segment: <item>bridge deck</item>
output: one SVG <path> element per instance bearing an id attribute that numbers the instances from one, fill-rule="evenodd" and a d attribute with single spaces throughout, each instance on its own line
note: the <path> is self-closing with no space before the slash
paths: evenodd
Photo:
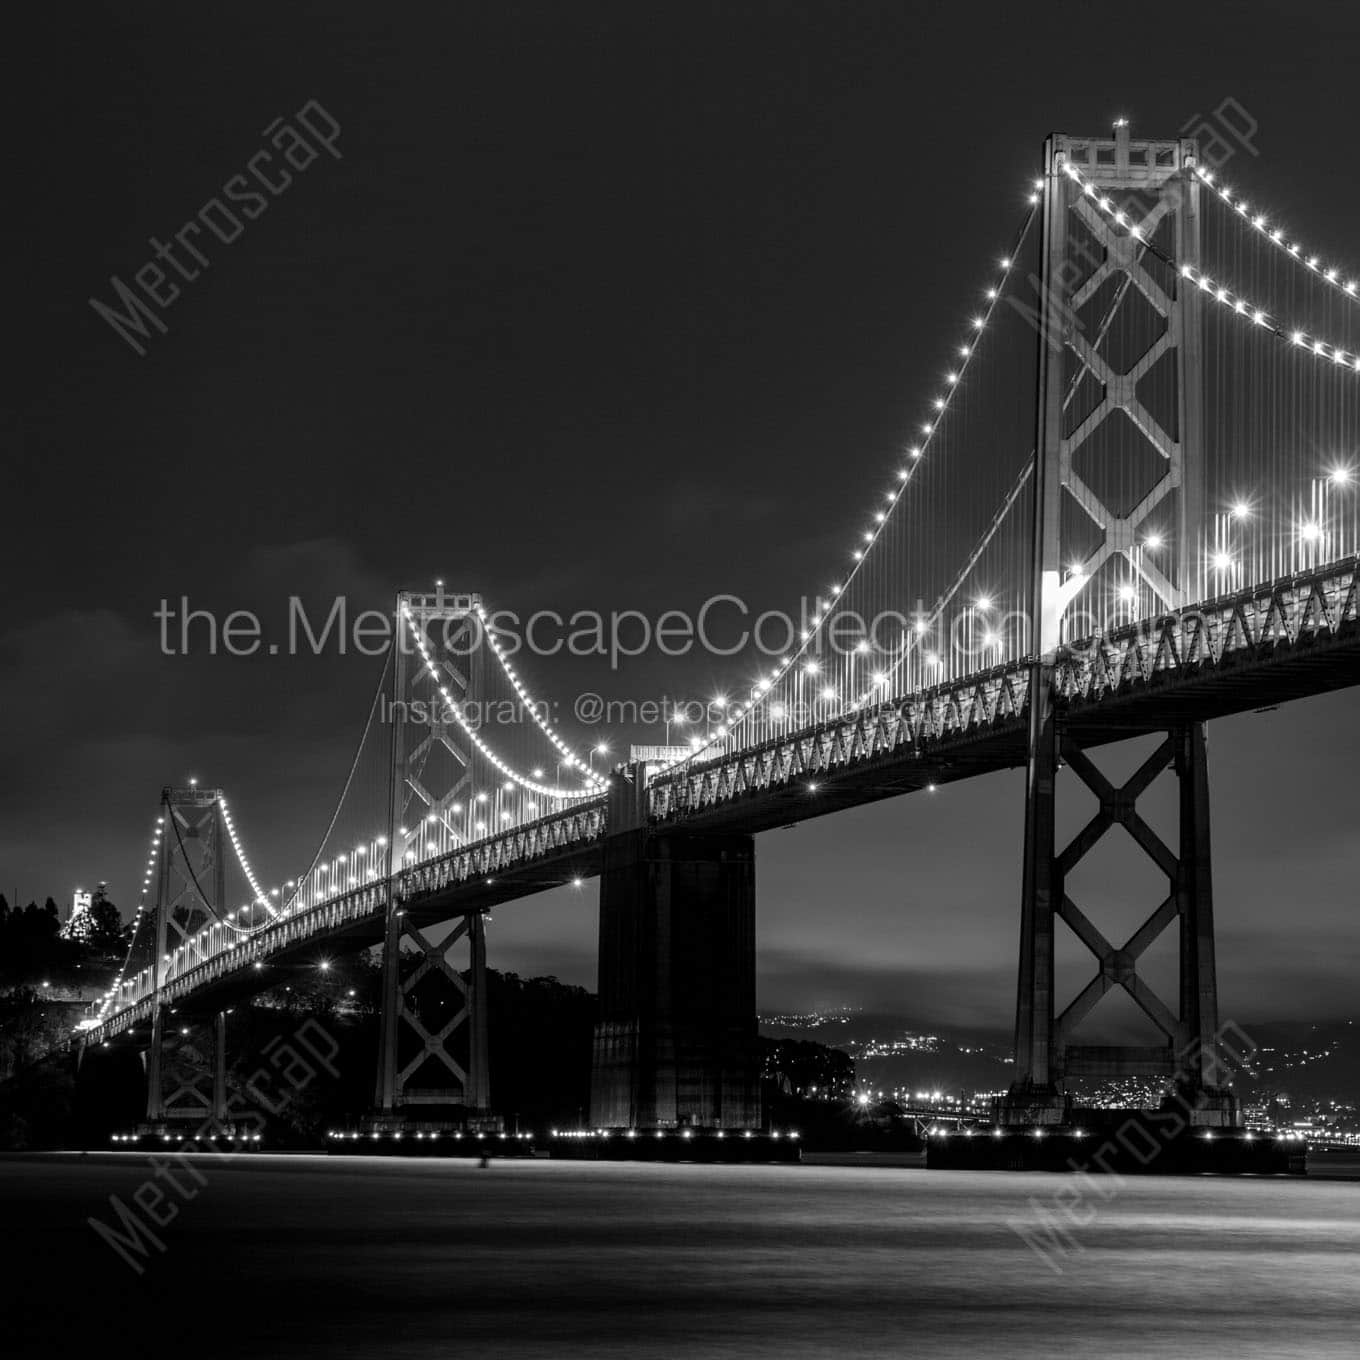
<path id="1" fill-rule="evenodd" d="M 1360 631 L 1356 595 L 1357 559 L 1353 557 L 1067 647 L 1051 673 L 1061 720 L 1089 746 L 1112 742 L 1175 725 L 1264 708 L 1360 683 Z M 1021 661 L 682 768 L 653 780 L 647 791 L 650 825 L 753 833 L 1024 763 L 1031 661 Z M 431 860 L 401 875 L 397 889 L 416 924 L 431 924 L 463 912 L 481 910 L 598 873 L 608 822 L 603 798 Z M 284 969 L 304 959 L 367 947 L 380 942 L 388 888 L 384 880 L 278 922 L 250 939 L 183 970 L 166 985 L 164 998 L 182 1014 L 209 1013 L 280 981 Z M 89 1042 L 110 1040 L 150 1021 L 149 994 L 86 1033 Z"/>

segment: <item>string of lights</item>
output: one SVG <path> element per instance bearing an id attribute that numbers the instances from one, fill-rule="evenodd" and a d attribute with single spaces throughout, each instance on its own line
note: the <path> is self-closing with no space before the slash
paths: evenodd
<path id="1" fill-rule="evenodd" d="M 883 534 L 922 460 L 927 456 L 933 437 L 947 413 L 1011 277 L 1017 256 L 1035 218 L 1044 182 L 1036 181 L 1025 191 L 1029 209 L 1016 233 L 1011 249 L 998 260 L 998 276 L 983 291 L 984 304 L 968 323 L 968 332 L 953 350 L 958 362 L 946 372 L 944 387 L 930 400 L 930 415 L 918 424 L 918 437 L 905 449 L 907 462 L 897 470 L 897 484 L 884 492 L 888 508 L 873 511 L 871 525 L 862 531 L 862 543 L 851 550 L 853 564 L 845 580 L 829 586 L 825 610 L 819 607 L 799 637 L 799 646 L 789 655 L 781 658 L 768 680 L 762 679 L 754 687 L 750 699 L 729 710 L 727 722 L 716 727 L 706 741 L 699 738 L 688 753 L 668 763 L 669 770 L 694 760 L 719 742 L 729 740 L 757 707 L 772 686 L 782 680 L 808 652 L 831 614 L 831 607 L 852 583 Z"/>
<path id="2" fill-rule="evenodd" d="M 906 636 L 901 647 L 887 669 L 888 677 L 895 676 L 901 669 L 920 639 L 928 634 L 940 621 L 949 605 L 962 589 L 979 561 L 990 545 L 1034 473 L 1035 459 L 1032 451 L 1015 482 L 990 524 L 969 555 L 963 567 L 946 590 L 939 596 L 932 611 L 919 621 L 915 629 Z M 938 654 L 932 653 L 926 656 L 927 664 L 939 665 Z"/>
<path id="3" fill-rule="evenodd" d="M 146 916 L 146 901 L 155 867 L 156 857 L 160 850 L 164 826 L 164 816 L 156 818 L 149 848 L 150 852 L 124 960 L 110 989 L 104 994 L 99 1013 L 100 1020 L 104 1017 L 118 992 L 122 987 L 137 944 L 141 926 Z"/>
<path id="4" fill-rule="evenodd" d="M 424 637 L 407 608 L 403 606 L 403 614 L 429 674 L 433 680 L 440 695 L 463 731 L 482 756 L 507 778 L 519 786 L 542 797 L 566 800 L 576 800 L 597 795 L 601 786 L 597 778 L 592 775 L 586 787 L 579 790 L 568 789 L 546 785 L 515 770 L 499 757 L 480 736 L 440 678 L 438 670 L 430 654 Z M 580 767 L 583 775 L 590 774 L 568 749 L 562 763 Z"/>
<path id="5" fill-rule="evenodd" d="M 555 731 L 542 715 L 541 706 L 536 703 L 511 666 L 493 632 L 487 624 L 487 615 L 484 607 L 479 604 L 476 609 L 483 626 L 483 633 L 504 673 L 539 728 L 564 758 L 563 763 L 570 767 L 580 768 L 584 778 L 596 787 L 597 791 L 602 791 L 606 781 L 592 772 L 586 762 L 582 762 L 569 746 Z"/>
<path id="6" fill-rule="evenodd" d="M 1121 209 L 1075 166 L 1068 162 L 1063 167 L 1064 173 L 1082 188 L 1083 192 L 1114 224 L 1143 245 L 1150 253 L 1194 284 L 1209 298 L 1268 333 L 1322 360 L 1360 372 L 1360 353 L 1353 354 L 1342 347 L 1312 335 L 1303 329 L 1286 325 L 1240 294 L 1216 282 L 1197 267 L 1182 263 L 1150 242 L 1140 225 Z"/>
<path id="7" fill-rule="evenodd" d="M 1200 167 L 1194 172 L 1204 184 L 1219 196 L 1222 201 L 1260 233 L 1262 238 L 1352 300 L 1360 300 L 1360 280 L 1352 276 L 1343 280 L 1341 270 L 1324 262 L 1316 255 L 1306 253 L 1301 243 L 1287 238 L 1283 228 L 1272 225 L 1266 215 L 1259 211 L 1254 212 L 1245 198 L 1235 198 L 1232 189 L 1225 185 L 1216 185 L 1213 171 Z"/>
<path id="8" fill-rule="evenodd" d="M 256 878 L 243 848 L 225 798 L 219 794 L 219 806 L 236 856 L 258 904 L 262 905 L 272 918 L 277 918 L 278 914 L 269 901 L 268 896 L 261 887 Z"/>

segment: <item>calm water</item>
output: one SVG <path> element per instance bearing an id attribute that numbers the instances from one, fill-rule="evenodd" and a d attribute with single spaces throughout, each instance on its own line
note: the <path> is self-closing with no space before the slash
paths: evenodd
<path id="1" fill-rule="evenodd" d="M 228 1166 L 208 1156 L 195 1162 L 207 1181 L 188 1202 L 169 1192 L 178 1212 L 137 1276 L 85 1223 L 91 1214 L 112 1222 L 111 1192 L 129 1200 L 150 1171 L 144 1154 L 0 1159 L 0 1202 L 11 1261 L 3 1273 L 5 1355 L 94 1353 L 96 1345 L 139 1356 L 696 1356 L 928 1356 L 1307 1357 L 1360 1355 L 1360 1182 L 1168 1179 L 1093 1182 L 1087 1192 L 1068 1178 L 867 1167 L 708 1168 L 508 1162 L 484 1170 L 459 1162 L 253 1157 Z M 1069 1205 L 1074 1237 L 1059 1249 L 1028 1247 L 1007 1220 L 1032 1221 L 1031 1198 L 1056 1213 L 1059 1188 L 1082 1197 Z"/>

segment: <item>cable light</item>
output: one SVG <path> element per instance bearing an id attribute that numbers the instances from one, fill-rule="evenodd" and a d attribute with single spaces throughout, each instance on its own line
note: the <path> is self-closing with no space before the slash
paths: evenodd
<path id="1" fill-rule="evenodd" d="M 1195 171 L 1197 177 L 1240 217 L 1247 221 L 1269 243 L 1350 299 L 1360 301 L 1360 281 L 1353 277 L 1342 280 L 1342 271 L 1321 260 L 1315 255 L 1306 253 L 1301 243 L 1286 238 L 1282 228 L 1273 227 L 1262 212 L 1254 212 L 1245 199 L 1235 199 L 1230 187 L 1216 185 L 1214 173 L 1198 166 Z"/>
<path id="2" fill-rule="evenodd" d="M 256 903 L 264 906 L 271 917 L 277 919 L 278 914 L 274 909 L 256 879 L 239 839 L 224 796 L 219 793 L 218 801 L 229 836 L 240 865 L 255 896 Z"/>
<path id="3" fill-rule="evenodd" d="M 1310 353 L 1317 358 L 1360 373 L 1360 356 L 1301 329 L 1288 327 L 1243 296 L 1219 284 L 1195 266 L 1181 263 L 1145 239 L 1142 229 L 1074 165 L 1069 162 L 1062 167 L 1067 176 L 1081 187 L 1085 195 L 1116 225 L 1142 244 L 1150 253 L 1198 287 L 1208 298 L 1274 336 Z"/>
<path id="4" fill-rule="evenodd" d="M 486 612 L 483 606 L 478 604 L 476 609 L 483 626 L 483 634 L 507 677 L 521 700 L 528 709 L 536 724 L 558 751 L 572 764 L 580 768 L 588 781 L 598 786 L 599 791 L 603 791 L 606 781 L 594 773 L 553 729 L 541 715 L 539 708 L 517 676 L 487 623 Z"/>
<path id="5" fill-rule="evenodd" d="M 104 1019 L 123 985 L 137 941 L 139 930 L 146 911 L 146 899 L 156 855 L 159 851 L 165 818 L 159 817 L 154 825 L 151 837 L 149 863 L 140 892 L 128 945 L 124 960 L 109 991 L 105 995 L 97 1016 L 100 1021 Z"/>
<path id="6" fill-rule="evenodd" d="M 857 576 L 886 527 L 926 453 L 936 430 L 948 413 L 986 328 L 1015 269 L 1018 252 L 1036 215 L 1043 181 L 1037 181 L 1026 197 L 1029 208 L 1016 235 L 1014 248 L 996 263 L 1000 272 L 995 283 L 984 289 L 985 306 L 969 320 L 969 331 L 965 341 L 950 348 L 959 362 L 948 372 L 943 390 L 931 399 L 931 417 L 919 423 L 920 438 L 905 449 L 909 460 L 897 473 L 898 484 L 886 493 L 890 508 L 872 513 L 873 528 L 862 531 L 863 543 L 850 551 L 854 564 L 844 582 L 831 587 L 825 610 L 818 609 L 796 651 L 780 660 L 769 682 L 758 685 L 754 697 L 728 711 L 727 723 L 697 748 L 662 766 L 663 772 L 691 762 L 716 745 L 733 737 L 740 723 L 749 716 L 770 686 L 782 679 L 813 646 L 835 603 Z"/>
<path id="7" fill-rule="evenodd" d="M 545 785 L 523 775 L 505 763 L 482 739 L 463 714 L 461 706 L 455 702 L 448 688 L 440 682 L 438 672 L 428 651 L 424 637 L 417 627 L 409 609 L 404 606 L 402 611 L 429 673 L 459 725 L 480 753 L 499 771 L 519 786 L 544 797 L 566 800 L 576 800 L 596 796 L 602 790 L 592 785 L 582 790 L 572 790 Z M 566 754 L 566 764 L 577 764 L 577 758 L 568 750 Z"/>

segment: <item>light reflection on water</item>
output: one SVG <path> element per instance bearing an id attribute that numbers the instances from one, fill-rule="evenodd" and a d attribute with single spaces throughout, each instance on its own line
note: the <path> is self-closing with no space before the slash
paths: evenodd
<path id="1" fill-rule="evenodd" d="M 97 1266 L 124 1303 L 145 1289 L 172 1333 L 188 1322 L 187 1300 L 221 1269 L 241 1307 L 229 1311 L 194 1354 L 445 1356 L 901 1355 L 964 1356 L 1358 1356 L 1360 1345 L 1360 1182 L 1141 1178 L 1081 1184 L 1067 1177 L 855 1167 L 726 1167 L 497 1163 L 486 1171 L 465 1163 L 262 1157 L 236 1168 L 205 1164 L 209 1183 L 164 1231 L 168 1249 L 138 1282 L 100 1243 L 92 1256 L 84 1221 L 114 1191 L 129 1195 L 146 1172 L 144 1157 L 29 1162 L 22 1198 L 51 1258 Z M 1073 1227 L 1068 1242 L 1032 1250 L 1008 1223 L 1033 1221 L 1035 1203 Z M 3 1163 L 0 1181 L 13 1208 L 14 1163 Z"/>

